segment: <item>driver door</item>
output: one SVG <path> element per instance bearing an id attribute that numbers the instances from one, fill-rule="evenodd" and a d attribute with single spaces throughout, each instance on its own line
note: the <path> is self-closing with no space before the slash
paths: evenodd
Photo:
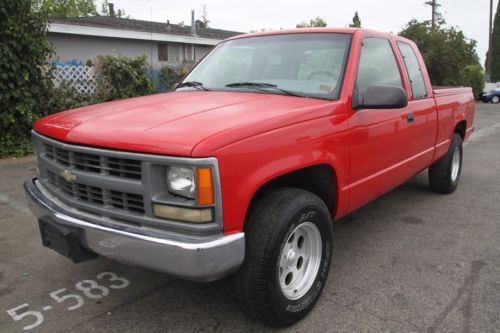
<path id="1" fill-rule="evenodd" d="M 357 208 L 395 187 L 412 175 L 413 169 L 404 163 L 412 154 L 409 143 L 417 138 L 412 137 L 412 117 L 409 107 L 397 109 L 354 109 L 348 121 L 351 133 L 350 178 L 350 187 L 351 191 L 350 210 Z M 404 88 L 401 70 L 396 59 L 394 46 L 389 39 L 381 37 L 364 37 L 362 47 L 353 99 L 363 94 L 368 86 L 375 85 L 388 85 Z"/>

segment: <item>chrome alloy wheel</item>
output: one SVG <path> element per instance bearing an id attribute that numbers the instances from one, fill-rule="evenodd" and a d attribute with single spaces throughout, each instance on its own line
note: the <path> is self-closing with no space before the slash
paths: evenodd
<path id="1" fill-rule="evenodd" d="M 455 182 L 458 176 L 460 168 L 461 153 L 459 147 L 456 147 L 454 151 L 452 159 L 451 172 L 451 179 L 454 183 Z"/>
<path id="2" fill-rule="evenodd" d="M 322 242 L 321 235 L 316 225 L 310 222 L 305 222 L 296 227 L 289 236 L 283 248 L 279 258 L 279 263 L 278 276 L 281 289 L 285 297 L 290 300 L 297 300 L 306 294 L 313 284 L 318 273 L 322 255 Z"/>

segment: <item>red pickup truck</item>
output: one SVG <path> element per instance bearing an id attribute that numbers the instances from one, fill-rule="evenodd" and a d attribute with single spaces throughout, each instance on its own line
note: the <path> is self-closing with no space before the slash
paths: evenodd
<path id="1" fill-rule="evenodd" d="M 412 41 L 394 35 L 362 29 L 313 28 L 242 35 L 223 41 L 191 71 L 173 92 L 94 105 L 52 115 L 36 121 L 32 132 L 39 177 L 24 184 L 28 200 L 38 221 L 44 245 L 78 262 L 100 255 L 196 281 L 210 281 L 235 273 L 236 292 L 245 311 L 271 326 L 290 326 L 306 315 L 317 301 L 326 282 L 332 257 L 332 222 L 403 183 L 428 167 L 431 190 L 443 193 L 453 193 L 459 181 L 462 165 L 462 144 L 473 130 L 474 98 L 470 88 L 437 89 L 432 87 L 421 55 Z"/>

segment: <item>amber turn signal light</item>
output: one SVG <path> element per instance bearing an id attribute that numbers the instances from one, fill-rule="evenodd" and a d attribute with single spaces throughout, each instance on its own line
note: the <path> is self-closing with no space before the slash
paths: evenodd
<path id="1" fill-rule="evenodd" d="M 196 187 L 197 191 L 197 195 L 198 205 L 214 205 L 214 191 L 212 173 L 212 169 L 209 167 L 198 167 L 196 173 L 197 171 L 197 185 Z"/>

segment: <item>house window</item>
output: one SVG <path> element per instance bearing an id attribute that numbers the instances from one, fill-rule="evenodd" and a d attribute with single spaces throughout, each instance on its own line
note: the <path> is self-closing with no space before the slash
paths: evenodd
<path id="1" fill-rule="evenodd" d="M 194 51 L 193 48 L 196 47 L 192 44 L 184 44 L 184 51 L 185 57 L 183 58 L 187 61 L 194 61 L 193 56 Z"/>
<path id="2" fill-rule="evenodd" d="M 180 62 L 181 58 L 182 44 L 170 43 L 161 43 L 159 44 L 158 45 L 158 61 Z"/>

